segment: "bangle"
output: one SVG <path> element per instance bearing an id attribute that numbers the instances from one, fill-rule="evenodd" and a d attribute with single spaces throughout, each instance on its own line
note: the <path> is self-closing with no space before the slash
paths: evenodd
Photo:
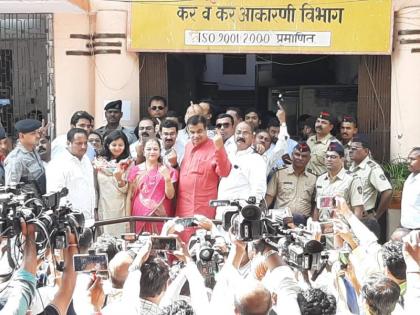
<path id="1" fill-rule="evenodd" d="M 68 244 L 68 247 L 78 247 L 78 244 L 72 243 L 73 244 Z"/>

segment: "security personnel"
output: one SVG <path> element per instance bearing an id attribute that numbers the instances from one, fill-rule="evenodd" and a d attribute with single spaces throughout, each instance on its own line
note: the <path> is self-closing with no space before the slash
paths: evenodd
<path id="1" fill-rule="evenodd" d="M 36 197 L 40 197 L 41 195 L 46 193 L 46 181 L 45 170 L 41 159 L 36 150 L 38 144 L 41 136 L 40 134 L 41 122 L 33 119 L 25 119 L 19 121 L 15 124 L 15 128 L 18 135 L 18 142 L 16 146 L 7 157 L 5 161 L 5 185 L 12 186 L 18 184 L 22 181 L 23 185 L 22 190 L 25 192 L 32 192 Z"/>
<path id="2" fill-rule="evenodd" d="M 363 190 L 363 196 L 365 211 L 365 216 L 368 215 L 377 219 L 379 219 L 387 210 L 392 197 L 392 187 L 385 175 L 384 172 L 379 164 L 370 158 L 370 154 L 369 145 L 366 138 L 361 135 L 356 135 L 352 140 L 350 155 L 353 162 L 350 171 L 362 180 Z M 380 194 L 378 205 L 376 205 L 378 194 Z"/>
<path id="3" fill-rule="evenodd" d="M 352 116 L 348 115 L 344 115 L 340 126 L 340 134 L 342 143 L 344 147 L 345 161 L 345 167 L 348 171 L 352 165 L 352 161 L 350 155 L 353 139 L 353 137 L 357 134 L 358 130 L 356 121 Z"/>
<path id="4" fill-rule="evenodd" d="M 120 121 L 123 115 L 122 108 L 122 100 L 117 100 L 108 103 L 104 108 L 105 112 L 105 117 L 107 121 L 107 125 L 101 127 L 96 130 L 102 137 L 104 139 L 111 131 L 116 130 L 121 130 L 127 137 L 129 144 L 134 143 L 137 139 L 133 131 L 124 127 L 120 125 Z"/>
<path id="5" fill-rule="evenodd" d="M 306 166 L 311 158 L 311 154 L 309 146 L 304 142 L 300 142 L 294 147 L 292 154 L 292 164 L 290 165 L 281 167 L 273 176 L 270 181 L 267 188 L 267 192 L 265 198 L 269 208 L 275 199 L 274 208 L 288 208 L 293 215 L 295 224 L 306 224 L 306 220 L 312 215 L 314 196 L 315 198 L 316 176 L 305 170 Z"/>
<path id="6" fill-rule="evenodd" d="M 313 220 L 326 221 L 331 218 L 331 212 L 332 208 L 329 206 L 325 207 L 320 203 L 322 197 L 332 197 L 339 196 L 343 197 L 356 215 L 360 218 L 362 218 L 364 209 L 363 204 L 363 186 L 360 178 L 348 171 L 344 170 L 344 148 L 340 143 L 334 142 L 329 145 L 326 153 L 325 162 L 328 172 L 318 177 L 316 184 L 316 190 L 317 206 L 314 212 Z"/>
<path id="7" fill-rule="evenodd" d="M 318 176 L 326 172 L 327 170 L 325 163 L 325 156 L 329 145 L 333 142 L 339 142 L 335 137 L 331 135 L 331 132 L 334 127 L 334 118 L 330 113 L 326 112 L 321 112 L 315 123 L 315 128 L 316 134 L 308 138 L 307 143 L 310 148 L 311 152 L 311 159 L 307 166 L 307 170 L 312 173 Z"/>

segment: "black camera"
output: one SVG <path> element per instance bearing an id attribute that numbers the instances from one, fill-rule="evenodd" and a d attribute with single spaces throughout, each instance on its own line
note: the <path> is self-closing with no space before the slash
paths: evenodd
<path id="1" fill-rule="evenodd" d="M 264 221 L 265 217 L 263 209 L 256 204 L 256 197 L 249 197 L 248 200 L 236 200 L 232 201 L 226 200 L 214 200 L 210 201 L 210 206 L 214 207 L 223 206 L 233 206 L 238 210 L 226 211 L 223 215 L 222 219 L 223 223 L 223 227 L 227 232 L 232 226 L 232 231 L 238 240 L 247 241 L 256 240 L 262 238 L 264 230 Z"/>
<path id="2" fill-rule="evenodd" d="M 214 288 L 216 281 L 215 277 L 217 273 L 221 269 L 221 265 L 224 263 L 223 255 L 214 248 L 215 240 L 213 237 L 204 230 L 197 230 L 196 234 L 191 237 L 189 245 L 191 252 L 192 257 L 195 261 L 198 269 L 204 278 L 206 287 L 210 288 Z"/>
<path id="3" fill-rule="evenodd" d="M 285 237 L 279 242 L 282 249 L 283 255 L 290 266 L 302 271 L 303 270 L 308 270 L 319 271 L 323 269 L 328 258 L 327 252 L 324 251 L 324 245 L 319 241 L 311 239 L 311 233 L 301 228 L 294 228 L 296 229 L 284 230 L 282 233 Z"/>
<path id="4" fill-rule="evenodd" d="M 20 233 L 20 220 L 22 217 L 27 224 L 36 224 L 38 233 L 37 238 L 38 249 L 44 249 L 49 242 L 52 248 L 58 249 L 67 247 L 66 231 L 68 227 L 77 236 L 83 232 L 85 220 L 83 214 L 77 211 L 72 210 L 69 204 L 60 206 L 60 198 L 68 194 L 68 190 L 65 188 L 60 191 L 47 194 L 42 196 L 42 200 L 34 198 L 29 194 L 24 193 L 18 188 L 0 187 L 0 235 L 10 238 L 14 237 Z"/>

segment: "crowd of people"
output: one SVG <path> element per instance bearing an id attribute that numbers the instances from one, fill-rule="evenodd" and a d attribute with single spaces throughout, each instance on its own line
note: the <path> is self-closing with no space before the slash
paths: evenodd
<path id="1" fill-rule="evenodd" d="M 89 227 L 78 239 L 69 231 L 69 247 L 63 251 L 64 269 L 62 273 L 51 266 L 53 251 L 37 262 L 35 229 L 21 221 L 25 241 L 22 266 L 0 295 L 0 314 L 44 314 L 115 314 L 122 311 L 128 314 L 340 314 L 416 314 L 415 305 L 420 299 L 420 189 L 418 178 L 420 170 L 420 147 L 413 148 L 409 154 L 407 166 L 411 173 L 405 184 L 402 197 L 401 224 L 388 241 L 378 220 L 383 219 L 392 198 L 392 186 L 380 164 L 375 161 L 366 135 L 359 134 L 355 117 L 344 115 L 338 123 L 330 112 L 321 112 L 317 117 L 307 116 L 299 125 L 299 135 L 292 137 L 288 134 L 286 110 L 281 106 L 269 117 L 263 117 L 254 107 L 243 111 L 233 106 L 215 116 L 212 101 L 191 102 L 182 120 L 176 112 L 169 111 L 165 97 L 150 98 L 147 117 L 142 118 L 135 129 L 122 126 L 122 101 L 112 101 L 105 106 L 106 125 L 94 130 L 94 117 L 82 110 L 71 116 L 69 131 L 50 142 L 46 128 L 39 120 L 27 119 L 15 123 L 17 140 L 13 147 L 5 132 L 0 128 L 0 181 L 7 186 L 22 185 L 22 190 L 36 197 L 66 188 L 69 194 L 63 198 L 84 215 L 87 228 L 98 221 L 132 216 L 165 217 L 167 222 L 137 221 L 133 232 L 127 223 L 103 225 L 95 235 L 115 240 L 126 232 L 177 237 L 178 251 L 155 252 L 149 237 L 137 250 L 128 249 L 126 240 L 119 251 L 107 249 L 110 280 L 104 280 L 96 275 L 74 273 L 72 257 L 76 252 L 85 253 L 93 246 Z M 276 244 L 282 237 L 261 238 L 244 241 L 232 228 L 227 231 L 212 223 L 213 218 L 225 222 L 232 205 L 211 206 L 209 200 L 250 202 L 250 197 L 263 214 L 285 213 L 292 219 L 281 227 L 301 234 L 293 242 L 305 235 L 307 241 L 315 240 L 323 244 L 323 267 L 315 270 L 296 265 L 288 254 L 287 246 Z M 201 266 L 196 236 L 203 234 L 220 259 L 212 265 Z M 36 291 L 35 285 L 42 273 L 55 280 Z M 192 218 L 196 226 L 181 226 L 177 218 Z M 329 232 L 324 229 L 329 224 L 333 225 Z M 8 262 L 3 253 L 2 264 Z"/>

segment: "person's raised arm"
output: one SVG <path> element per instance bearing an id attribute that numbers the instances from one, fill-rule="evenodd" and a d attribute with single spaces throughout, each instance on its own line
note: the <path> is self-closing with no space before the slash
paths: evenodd
<path id="1" fill-rule="evenodd" d="M 216 173 L 221 177 L 226 177 L 229 175 L 231 168 L 231 164 L 227 156 L 227 154 L 225 150 L 224 145 L 223 139 L 220 133 L 220 131 L 217 131 L 217 133 L 213 139 L 214 144 L 216 151 L 215 150 L 216 169 Z"/>
<path id="2" fill-rule="evenodd" d="M 63 250 L 64 260 L 64 270 L 62 276 L 62 284 L 50 304 L 57 310 L 59 314 L 63 315 L 67 313 L 68 307 L 72 299 L 73 293 L 75 287 L 77 275 L 74 269 L 73 260 L 73 255 L 78 253 L 78 246 L 76 236 L 68 230 L 67 233 L 68 243 L 68 247 Z"/>

